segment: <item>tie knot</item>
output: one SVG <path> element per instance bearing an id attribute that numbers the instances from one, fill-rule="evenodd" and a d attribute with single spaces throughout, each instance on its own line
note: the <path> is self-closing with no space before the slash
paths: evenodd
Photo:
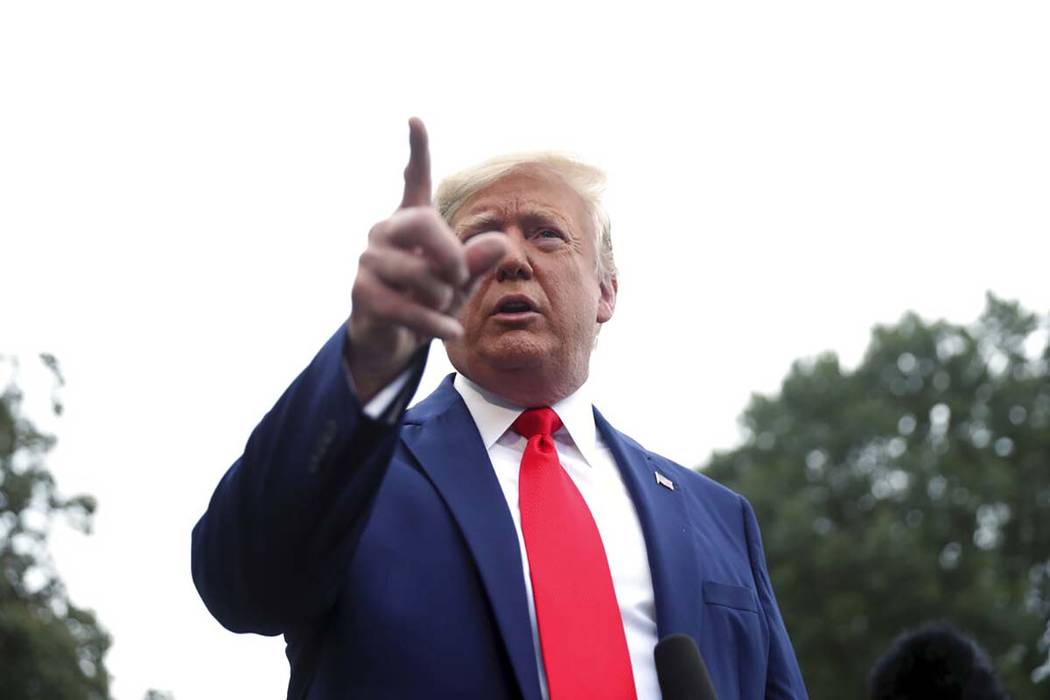
<path id="1" fill-rule="evenodd" d="M 554 410 L 548 407 L 525 410 L 515 421 L 512 425 L 512 429 L 517 433 L 528 439 L 536 435 L 544 435 L 551 436 L 563 426 L 562 422 Z"/>

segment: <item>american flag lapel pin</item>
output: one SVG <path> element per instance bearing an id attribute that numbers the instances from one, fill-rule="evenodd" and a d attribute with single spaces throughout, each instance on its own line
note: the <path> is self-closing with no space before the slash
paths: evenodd
<path id="1" fill-rule="evenodd" d="M 657 483 L 662 486 L 674 492 L 675 488 L 674 483 L 669 479 L 660 473 L 654 471 L 655 478 Z"/>

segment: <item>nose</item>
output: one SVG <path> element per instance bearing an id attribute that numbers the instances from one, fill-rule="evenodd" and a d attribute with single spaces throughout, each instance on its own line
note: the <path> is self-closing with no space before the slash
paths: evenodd
<path id="1" fill-rule="evenodd" d="M 518 231 L 507 231 L 507 239 L 508 247 L 507 252 L 496 267 L 496 280 L 501 281 L 507 281 L 517 279 L 527 280 L 532 278 L 533 272 L 526 250 L 524 238 Z"/>

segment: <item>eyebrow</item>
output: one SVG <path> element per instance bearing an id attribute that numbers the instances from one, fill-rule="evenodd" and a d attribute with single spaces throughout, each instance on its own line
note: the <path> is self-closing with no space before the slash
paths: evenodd
<path id="1" fill-rule="evenodd" d="M 502 230 L 503 224 L 500 218 L 494 212 L 483 212 L 468 217 L 459 223 L 456 227 L 456 234 L 463 235 L 478 232 L 485 230 Z"/>
<path id="2" fill-rule="evenodd" d="M 519 212 L 519 217 L 525 221 L 547 222 L 556 224 L 566 229 L 570 227 L 569 221 L 556 210 L 544 207 L 533 207 L 523 207 Z"/>

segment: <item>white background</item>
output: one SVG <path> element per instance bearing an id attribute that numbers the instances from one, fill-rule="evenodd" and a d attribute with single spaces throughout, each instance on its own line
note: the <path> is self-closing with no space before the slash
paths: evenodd
<path id="1" fill-rule="evenodd" d="M 190 530 L 256 421 L 347 314 L 350 285 L 367 230 L 397 205 L 410 114 L 427 120 L 436 177 L 500 152 L 541 148 L 569 150 L 607 169 L 620 279 L 617 315 L 603 331 L 593 370 L 598 405 L 613 422 L 649 446 L 691 467 L 737 440 L 736 420 L 753 391 L 775 391 L 793 359 L 831 349 L 855 364 L 874 324 L 894 322 L 908 309 L 958 322 L 975 320 L 987 289 L 1041 311 L 1050 308 L 1050 8 L 1043 2 L 830 2 L 671 4 L 644 2 L 622 10 L 605 3 L 297 3 L 293 2 L 6 2 L 0 15 L 0 352 L 53 351 L 65 367 L 67 414 L 48 426 L 61 437 L 50 463 L 66 493 L 88 491 L 100 500 L 94 536 L 56 532 L 54 551 L 75 602 L 94 608 L 115 639 L 108 661 L 117 700 L 139 700 L 148 686 L 174 691 L 178 700 L 284 697 L 287 672 L 281 640 L 229 634 L 208 616 L 189 579 Z M 449 370 L 437 346 L 422 392 Z M 43 393 L 47 383 L 26 373 L 26 387 Z"/>

